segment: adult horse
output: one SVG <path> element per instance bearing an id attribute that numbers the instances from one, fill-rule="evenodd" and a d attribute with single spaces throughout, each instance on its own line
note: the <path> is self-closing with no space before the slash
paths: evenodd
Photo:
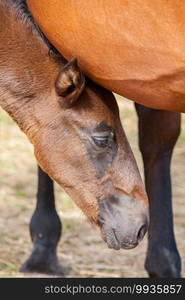
<path id="1" fill-rule="evenodd" d="M 28 4 L 36 21 L 42 30 L 55 47 L 63 54 L 65 58 L 69 59 L 76 55 L 78 56 L 80 67 L 89 77 L 102 86 L 123 96 L 145 106 L 165 110 L 185 112 L 185 45 L 184 41 L 185 31 L 185 13 L 183 0 L 157 0 L 153 1 L 147 0 L 89 0 L 85 1 L 81 0 L 55 0 L 51 1 L 45 0 L 27 0 Z"/>
<path id="2" fill-rule="evenodd" d="M 85 81 L 84 77 L 77 64 L 76 58 L 68 63 L 51 49 L 38 29 L 28 11 L 25 1 L 19 0 L 0 0 L 0 104 L 17 123 L 34 145 L 35 154 L 40 165 L 45 172 L 62 186 L 82 210 L 91 222 L 99 226 L 103 238 L 111 249 L 132 248 L 136 246 L 143 237 L 147 229 L 148 221 L 148 199 L 134 158 L 121 125 L 117 104 L 112 93 L 98 86 L 89 80 Z M 45 197 L 45 201 L 38 201 L 36 212 L 32 218 L 31 233 L 34 244 L 34 252 L 30 269 L 34 269 L 35 260 L 39 261 L 40 269 L 59 272 L 56 255 L 56 245 L 60 236 L 61 225 L 55 209 L 53 199 Z"/>
<path id="3" fill-rule="evenodd" d="M 157 109 L 185 112 L 185 45 L 184 41 L 185 25 L 185 18 L 184 1 L 162 0 L 151 1 L 147 0 L 116 0 L 112 1 L 100 0 L 87 1 L 79 0 L 55 0 L 51 1 L 43 0 L 27 0 L 28 4 L 38 24 L 47 37 L 64 56 L 69 59 L 75 54 L 79 60 L 80 66 L 87 75 L 99 84 L 138 103 L 136 107 L 139 119 L 139 129 L 140 147 L 144 160 L 146 186 L 150 202 L 150 220 L 149 243 L 146 263 L 146 267 L 150 275 L 156 277 L 180 277 L 180 260 L 174 237 L 172 216 L 171 197 L 170 165 L 172 152 L 180 131 L 180 113 L 161 111 Z M 138 104 L 142 104 L 150 108 L 144 107 Z"/>

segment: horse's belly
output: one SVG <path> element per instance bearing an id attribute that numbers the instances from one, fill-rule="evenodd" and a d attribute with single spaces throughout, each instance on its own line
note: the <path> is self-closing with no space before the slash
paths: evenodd
<path id="1" fill-rule="evenodd" d="M 162 78 L 156 79 L 150 81 L 134 80 L 122 80 L 114 81 L 102 79 L 100 80 L 94 80 L 101 85 L 112 91 L 129 99 L 135 102 L 151 108 L 166 110 L 180 112 L 185 112 L 185 71 L 183 74 L 179 74 L 180 79 L 175 75 L 167 80 Z"/>
<path id="2" fill-rule="evenodd" d="M 68 59 L 74 56 L 78 57 L 80 65 L 83 70 L 87 75 L 98 83 L 113 91 L 137 102 L 153 108 L 185 111 L 185 12 L 183 0 L 157 0 L 153 1 L 143 0 L 86 0 L 54 0 L 50 1 L 44 0 L 27 0 L 30 8 L 36 20 L 47 37 L 64 56 Z"/>

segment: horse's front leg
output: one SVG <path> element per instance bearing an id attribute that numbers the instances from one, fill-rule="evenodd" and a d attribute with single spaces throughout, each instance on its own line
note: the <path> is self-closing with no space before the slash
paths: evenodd
<path id="1" fill-rule="evenodd" d="M 180 277 L 181 269 L 181 263 L 179 254 L 176 245 L 173 228 L 172 196 L 171 189 L 170 166 L 173 149 L 180 132 L 180 114 L 176 113 L 157 110 L 147 108 L 140 105 L 136 104 L 136 108 L 139 119 L 139 142 L 144 164 L 145 178 L 146 188 L 150 203 L 150 218 L 149 235 L 147 256 L 145 265 L 146 269 L 151 277 Z"/>
<path id="2" fill-rule="evenodd" d="M 30 231 L 31 237 L 33 244 L 33 250 L 29 258 L 24 264 L 21 269 L 22 272 L 37 272 L 49 274 L 63 274 L 63 270 L 58 263 L 56 251 L 57 245 L 61 235 L 61 230 L 62 226 L 58 215 L 55 208 L 55 200 L 54 193 L 53 182 L 47 174 L 38 166 L 38 183 L 37 202 L 35 211 L 31 219 L 30 226 Z"/>

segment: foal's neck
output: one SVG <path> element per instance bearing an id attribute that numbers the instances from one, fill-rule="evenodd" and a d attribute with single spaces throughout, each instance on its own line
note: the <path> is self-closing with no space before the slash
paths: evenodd
<path id="1" fill-rule="evenodd" d="M 22 18 L 18 18 L 16 9 L 10 0 L 0 0 L 0 37 L 1 41 L 0 46 L 0 104 L 12 117 L 18 124 L 21 129 L 27 134 L 28 128 L 36 123 L 41 123 L 42 119 L 40 113 L 39 115 L 41 109 L 44 114 L 44 110 L 48 109 L 49 101 L 48 100 L 54 92 L 53 90 L 54 84 L 58 71 L 62 64 L 61 60 L 54 54 L 50 55 L 48 54 L 49 50 L 34 28 L 29 19 Z"/>

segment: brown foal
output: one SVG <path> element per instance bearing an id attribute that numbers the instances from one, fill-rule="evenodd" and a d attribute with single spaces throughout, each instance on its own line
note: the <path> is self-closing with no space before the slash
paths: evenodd
<path id="1" fill-rule="evenodd" d="M 64 59 L 53 52 L 48 55 L 48 48 L 28 18 L 21 14 L 12 0 L 5 1 L 0 0 L 0 35 L 1 39 L 0 50 L 0 104 L 16 122 L 28 137 L 34 147 L 35 154 L 39 164 L 45 172 L 62 186 L 91 221 L 101 228 L 102 236 L 107 243 L 109 247 L 117 249 L 135 247 L 145 234 L 148 222 L 148 199 L 133 155 L 121 125 L 117 104 L 112 94 L 87 79 L 85 85 L 85 79 L 77 64 L 76 58 L 67 63 Z"/>

